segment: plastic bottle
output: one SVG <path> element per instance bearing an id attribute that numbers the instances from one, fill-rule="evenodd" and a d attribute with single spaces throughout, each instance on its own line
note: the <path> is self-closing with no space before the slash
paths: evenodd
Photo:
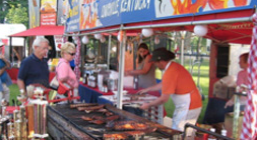
<path id="1" fill-rule="evenodd" d="M 217 138 L 210 134 L 208 137 L 208 140 L 217 140 Z M 216 129 L 215 128 L 211 128 L 210 131 L 215 133 Z"/>
<path id="2" fill-rule="evenodd" d="M 24 102 L 26 98 L 25 96 L 25 92 L 24 89 L 20 89 L 20 95 L 17 96 L 17 99 L 22 102 Z"/>
<path id="3" fill-rule="evenodd" d="M 221 135 L 223 136 L 227 136 L 227 130 L 223 129 L 221 131 Z"/>
<path id="4" fill-rule="evenodd" d="M 89 85 L 89 79 L 90 75 L 88 74 L 86 74 L 86 84 Z"/>
<path id="5" fill-rule="evenodd" d="M 134 89 L 137 90 L 138 88 L 138 76 L 135 76 L 134 79 Z"/>
<path id="6" fill-rule="evenodd" d="M 87 75 L 88 74 L 84 73 L 83 78 L 83 84 L 87 84 Z"/>
<path id="7" fill-rule="evenodd" d="M 203 140 L 208 140 L 208 136 L 210 136 L 206 133 L 204 133 L 203 136 Z"/>
<path id="8" fill-rule="evenodd" d="M 25 94 L 25 93 L 24 89 L 20 89 L 20 95 L 24 96 Z"/>

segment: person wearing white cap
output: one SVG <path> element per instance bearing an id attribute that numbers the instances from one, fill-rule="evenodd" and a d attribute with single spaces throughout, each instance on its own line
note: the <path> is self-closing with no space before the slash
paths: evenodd
<path id="1" fill-rule="evenodd" d="M 10 91 L 8 87 L 12 84 L 12 83 L 11 79 L 6 71 L 7 68 L 10 68 L 10 64 L 8 60 L 6 59 L 5 58 L 3 53 L 2 52 L 2 48 L 4 47 L 4 43 L 0 42 L 0 100 L 3 101 L 1 100 L 6 100 L 6 101 L 9 105 Z M 1 101 L 0 104 L 1 106 Z"/>

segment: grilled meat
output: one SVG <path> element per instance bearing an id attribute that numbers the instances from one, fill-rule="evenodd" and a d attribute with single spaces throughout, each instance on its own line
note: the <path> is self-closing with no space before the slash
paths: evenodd
<path id="1" fill-rule="evenodd" d="M 98 110 L 95 112 L 105 113 L 109 111 L 106 109 L 102 109 L 104 108 Z"/>
<path id="2" fill-rule="evenodd" d="M 82 107 L 78 107 L 77 109 L 80 111 L 85 111 L 83 110 L 91 111 L 98 110 L 104 107 L 106 105 L 99 105 L 97 106 Z"/>
<path id="3" fill-rule="evenodd" d="M 93 120 L 88 122 L 93 123 L 99 125 L 106 123 L 105 122 L 105 120 L 101 119 L 103 120 L 98 119 L 100 120 Z"/>
<path id="4" fill-rule="evenodd" d="M 127 131 L 125 132 L 119 133 L 105 134 L 103 135 L 105 140 L 125 140 L 129 138 L 130 137 L 141 136 L 147 134 L 143 131 Z"/>
<path id="5" fill-rule="evenodd" d="M 119 121 L 115 122 L 108 122 L 108 124 L 106 126 L 107 129 L 120 130 L 118 131 L 133 130 L 147 130 L 148 128 L 148 126 L 146 124 L 137 122 L 135 121 Z"/>
<path id="6" fill-rule="evenodd" d="M 83 107 L 94 106 L 99 105 L 96 103 L 79 103 L 75 104 L 71 104 L 70 107 L 71 108 Z"/>
<path id="7" fill-rule="evenodd" d="M 126 134 L 122 133 L 116 133 L 114 134 L 104 134 L 103 137 L 105 140 L 124 140 L 128 138 L 128 136 Z"/>
<path id="8" fill-rule="evenodd" d="M 103 120 L 103 117 L 97 115 L 93 115 L 92 118 L 96 120 Z"/>
<path id="9" fill-rule="evenodd" d="M 106 118 L 106 121 L 111 121 L 119 119 L 121 117 L 118 115 L 112 115 L 114 116 L 110 116 Z"/>
<path id="10" fill-rule="evenodd" d="M 113 114 L 112 112 L 107 111 L 105 114 L 107 117 L 110 116 L 114 115 Z"/>
<path id="11" fill-rule="evenodd" d="M 85 116 L 81 116 L 82 119 L 86 121 L 92 121 L 93 119 L 93 118 Z"/>

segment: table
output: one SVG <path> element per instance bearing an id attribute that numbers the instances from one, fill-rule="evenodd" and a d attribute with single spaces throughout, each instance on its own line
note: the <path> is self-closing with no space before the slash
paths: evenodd
<path id="1" fill-rule="evenodd" d="M 80 99 L 81 101 L 85 101 L 87 103 L 97 103 L 98 101 L 98 97 L 104 95 L 113 95 L 113 92 L 110 91 L 106 93 L 102 92 L 97 88 L 95 88 L 89 87 L 89 86 L 82 83 L 80 83 L 79 86 L 78 90 L 79 92 Z"/>
<path id="2" fill-rule="evenodd" d="M 114 95 L 114 93 L 110 91 L 106 93 L 102 92 L 97 88 L 95 88 L 89 87 L 89 86 L 82 83 L 80 83 L 79 88 L 79 92 L 80 100 L 85 102 L 88 103 L 108 104 L 114 105 L 112 101 L 108 100 L 108 98 L 101 98 L 101 96 L 110 96 L 110 97 Z M 138 108 L 129 106 L 123 106 L 123 109 L 131 113 L 133 113 L 140 116 L 148 117 L 151 119 L 149 120 L 155 121 L 159 123 L 162 123 L 163 120 L 162 120 L 165 115 L 166 117 L 166 112 L 163 106 L 163 105 L 160 106 L 151 108 L 146 112 Z M 141 89 L 137 90 L 129 88 L 125 88 L 123 89 L 128 91 L 128 94 L 134 94 L 136 93 Z M 157 91 L 153 91 L 155 92 L 149 92 L 150 95 L 153 95 L 159 97 L 160 95 L 161 94 Z"/>
<path id="3" fill-rule="evenodd" d="M 144 96 L 138 96 L 130 97 L 134 95 L 124 95 L 123 98 L 122 103 L 123 101 L 123 108 L 124 110 L 137 115 L 148 119 L 152 121 L 156 122 L 160 124 L 163 124 L 163 119 L 165 112 L 163 105 L 155 106 L 151 107 L 147 110 L 143 110 L 139 108 L 142 104 L 146 102 L 150 102 L 156 100 L 158 97 L 148 94 Z M 98 99 L 98 104 L 106 104 L 117 105 L 117 98 L 113 95 L 109 96 L 99 96 Z"/>
<path id="4" fill-rule="evenodd" d="M 97 87 L 95 88 L 89 87 L 89 86 L 84 84 L 81 82 L 80 82 L 78 90 L 79 90 L 79 93 L 81 101 L 85 101 L 87 103 L 98 103 L 98 98 L 103 95 L 103 96 L 114 95 L 114 93 L 110 91 L 107 92 L 107 93 L 100 91 Z M 125 88 L 123 89 L 128 91 L 128 94 L 134 94 L 138 92 L 140 90 L 136 90 L 131 88 Z M 149 94 L 159 97 L 160 95 L 161 94 L 157 91 L 155 92 L 149 92 Z M 108 101 L 103 101 L 105 104 L 105 102 L 108 103 Z"/>

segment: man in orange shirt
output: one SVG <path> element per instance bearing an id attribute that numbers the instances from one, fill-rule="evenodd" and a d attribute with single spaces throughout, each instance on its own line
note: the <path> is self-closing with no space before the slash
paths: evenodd
<path id="1" fill-rule="evenodd" d="M 169 51 L 164 48 L 158 48 L 153 51 L 153 55 L 150 61 L 154 63 L 159 69 L 164 70 L 164 72 L 161 83 L 155 85 L 145 89 L 138 92 L 141 93 L 145 93 L 151 91 L 162 90 L 162 95 L 156 100 L 149 103 L 145 103 L 139 108 L 143 109 L 147 109 L 152 106 L 155 106 L 166 103 L 171 97 L 175 105 L 175 110 L 173 114 L 172 125 L 172 129 L 183 131 L 185 123 L 195 124 L 201 112 L 202 105 L 201 96 L 189 72 L 182 66 L 176 62 L 172 61 L 175 57 L 175 54 Z M 187 136 L 193 136 L 193 131 L 189 129 L 187 132 Z"/>

